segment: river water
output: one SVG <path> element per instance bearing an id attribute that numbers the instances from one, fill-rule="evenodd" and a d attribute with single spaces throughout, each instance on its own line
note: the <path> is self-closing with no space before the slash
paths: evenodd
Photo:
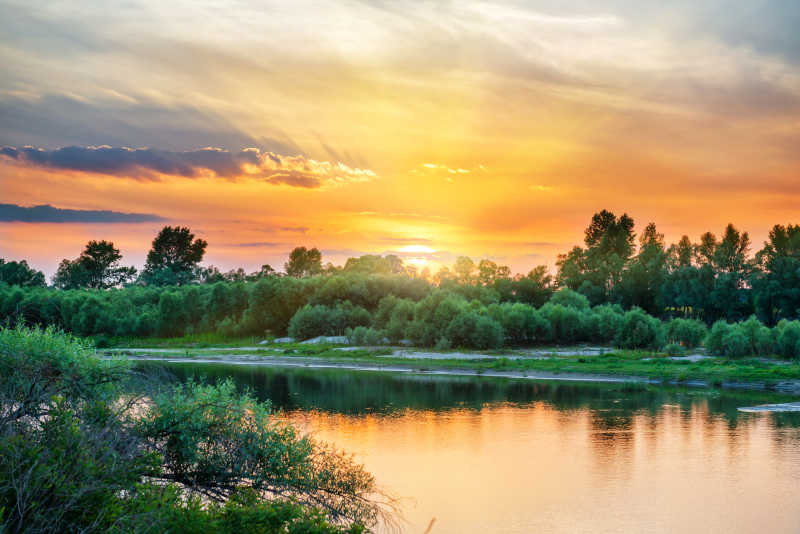
<path id="1" fill-rule="evenodd" d="M 777 400 L 762 394 L 626 385 L 457 377 L 332 370 L 293 369 L 217 364 L 174 364 L 169 367 L 177 376 L 202 375 L 210 379 L 231 377 L 280 409 L 294 423 L 355 456 L 372 473 L 383 488 L 401 499 L 402 532 L 422 533 L 432 524 L 430 534 L 509 533 L 668 533 L 800 533 L 800 414 L 742 414 L 736 407 Z"/>

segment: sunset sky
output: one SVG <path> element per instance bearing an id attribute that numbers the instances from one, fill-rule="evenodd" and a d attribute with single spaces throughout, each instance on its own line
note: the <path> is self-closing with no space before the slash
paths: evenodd
<path id="1" fill-rule="evenodd" d="M 517 272 L 554 263 L 556 255 L 579 243 L 590 216 L 603 208 L 633 216 L 639 231 L 652 220 L 671 242 L 686 233 L 695 241 L 703 231 L 721 232 L 728 221 L 750 232 L 757 249 L 774 223 L 800 223 L 800 2 L 786 0 L 719 1 L 550 0 L 521 2 L 292 0 L 282 2 L 149 0 L 82 2 L 0 0 L 0 258 L 27 261 L 50 276 L 62 258 L 75 258 L 89 239 L 111 239 L 121 248 L 127 263 L 141 266 L 154 235 L 165 224 L 187 225 L 209 242 L 205 264 L 254 270 L 266 262 L 279 269 L 294 245 L 317 246 L 325 260 L 340 264 L 349 256 L 388 252 L 450 264 L 457 255 L 491 258 Z M 44 204 L 58 209 L 23 209 Z"/>

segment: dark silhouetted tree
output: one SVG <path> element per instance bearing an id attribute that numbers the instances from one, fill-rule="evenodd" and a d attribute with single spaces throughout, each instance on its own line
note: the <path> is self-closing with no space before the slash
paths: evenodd
<path id="1" fill-rule="evenodd" d="M 195 237 L 188 227 L 176 227 L 166 226 L 159 233 L 152 243 L 152 247 L 147 256 L 146 264 L 141 277 L 142 281 L 149 285 L 180 285 L 192 282 L 198 279 L 200 272 L 199 264 L 202 260 L 207 246 L 207 241 Z"/>
<path id="2" fill-rule="evenodd" d="M 31 268 L 25 260 L 18 261 L 10 261 L 0 258 L 0 282 L 12 285 L 16 285 L 24 287 L 44 287 L 46 284 L 44 274 L 40 271 Z"/>
<path id="3" fill-rule="evenodd" d="M 111 241 L 89 241 L 79 257 L 74 260 L 62 260 L 53 279 L 53 284 L 57 287 L 64 289 L 88 288 L 95 289 L 106 289 L 119 286 L 134 279 L 136 275 L 136 268 L 119 266 L 122 255 Z"/>
<path id="4" fill-rule="evenodd" d="M 303 277 L 310 276 L 322 273 L 322 256 L 320 252 L 317 248 L 296 247 L 291 251 L 288 262 L 286 262 L 284 266 L 287 275 L 294 277 Z"/>

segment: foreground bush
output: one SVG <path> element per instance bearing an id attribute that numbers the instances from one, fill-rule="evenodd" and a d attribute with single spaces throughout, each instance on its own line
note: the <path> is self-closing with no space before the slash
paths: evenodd
<path id="1" fill-rule="evenodd" d="M 124 361 L 98 361 L 84 342 L 58 332 L 20 327 L 0 331 L 0 531 L 9 532 L 164 532 L 361 532 L 364 525 L 374 525 L 383 511 L 372 477 L 347 457 L 296 432 L 294 428 L 271 417 L 269 404 L 259 402 L 247 394 L 239 394 L 231 382 L 210 385 L 192 382 L 172 387 L 155 384 L 132 373 Z"/>

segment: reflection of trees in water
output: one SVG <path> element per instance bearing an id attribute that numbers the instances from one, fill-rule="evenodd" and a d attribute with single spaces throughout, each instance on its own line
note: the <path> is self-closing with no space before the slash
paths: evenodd
<path id="1" fill-rule="evenodd" d="M 590 410 L 589 423 L 600 439 L 609 444 L 627 439 L 621 434 L 631 430 L 634 418 L 644 415 L 649 424 L 656 425 L 665 408 L 678 408 L 680 417 L 687 426 L 693 418 L 701 417 L 710 422 L 721 418 L 732 430 L 745 415 L 737 411 L 737 407 L 750 403 L 769 402 L 755 393 L 729 392 L 707 394 L 697 390 L 655 387 L 636 384 L 517 380 L 485 377 L 467 377 L 321 369 L 294 369 L 218 364 L 175 364 L 168 367 L 180 381 L 192 376 L 214 380 L 231 377 L 241 386 L 251 388 L 261 399 L 270 399 L 275 407 L 286 411 L 312 409 L 352 415 L 367 413 L 389 414 L 410 409 L 439 410 L 464 409 L 480 410 L 486 406 L 502 403 L 522 406 L 536 402 L 543 402 L 561 411 Z M 775 418 L 776 424 L 787 426 L 800 426 L 800 414 L 781 414 Z"/>

